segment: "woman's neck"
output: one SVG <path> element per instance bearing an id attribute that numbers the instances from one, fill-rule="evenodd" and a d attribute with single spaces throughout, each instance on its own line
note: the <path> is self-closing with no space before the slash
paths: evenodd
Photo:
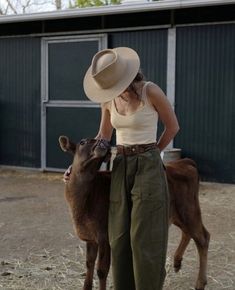
<path id="1" fill-rule="evenodd" d="M 142 80 L 141 82 L 133 83 L 133 85 L 128 87 L 129 88 L 125 91 L 119 96 L 123 101 L 128 103 L 136 100 L 136 99 L 140 100 L 142 95 L 142 91 L 144 84 L 144 83 Z"/>

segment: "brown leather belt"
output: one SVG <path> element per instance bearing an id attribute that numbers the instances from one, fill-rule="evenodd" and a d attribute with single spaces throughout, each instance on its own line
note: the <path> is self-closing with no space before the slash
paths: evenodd
<path id="1" fill-rule="evenodd" d="M 157 143 L 151 143 L 147 144 L 141 144 L 125 146 L 121 145 L 117 145 L 117 154 L 122 154 L 127 156 L 130 155 L 134 155 L 138 154 L 143 153 L 150 150 L 158 148 L 157 147 Z"/>

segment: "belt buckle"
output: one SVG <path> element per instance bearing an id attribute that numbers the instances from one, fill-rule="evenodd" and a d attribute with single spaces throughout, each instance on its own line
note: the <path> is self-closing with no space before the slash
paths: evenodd
<path id="1" fill-rule="evenodd" d="M 132 145 L 130 149 L 133 154 L 137 152 L 137 149 L 135 145 L 133 145 L 133 147 Z"/>

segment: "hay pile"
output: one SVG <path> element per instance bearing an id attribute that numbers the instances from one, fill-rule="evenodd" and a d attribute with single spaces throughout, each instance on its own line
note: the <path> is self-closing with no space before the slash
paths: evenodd
<path id="1" fill-rule="evenodd" d="M 28 257 L 24 260 L 13 259 L 5 260 L 0 262 L 0 289 L 7 290 L 82 290 L 85 274 L 85 256 L 84 245 L 79 245 L 73 252 L 70 250 L 64 250 L 57 254 L 52 250 L 48 250 L 44 249 L 41 253 L 30 253 Z M 229 254 L 232 249 L 225 249 L 224 244 L 211 240 L 210 253 L 208 280 L 207 290 L 220 290 L 224 289 L 231 290 L 235 289 L 235 263 L 231 260 Z M 173 250 L 178 244 L 170 242 L 169 247 L 170 249 L 166 264 L 167 275 L 165 283 L 164 290 L 193 290 L 197 274 L 198 265 L 196 249 L 193 243 L 191 243 L 183 261 L 183 269 L 178 273 L 174 273 L 173 266 Z M 113 289 L 110 272 L 108 279 L 107 290 Z M 98 279 L 95 274 L 94 283 L 94 289 L 98 290 Z M 226 251 L 226 254 L 222 258 L 220 253 Z M 233 232 L 232 236 L 233 240 L 235 236 Z"/>
<path id="2" fill-rule="evenodd" d="M 1 261 L 0 268 L 0 289 L 9 290 L 23 290 L 27 289 L 32 290 L 69 290 L 82 289 L 85 273 L 85 255 L 83 247 L 79 246 L 72 254 L 69 250 L 63 250 L 62 252 L 55 254 L 54 250 L 48 250 L 44 249 L 41 253 L 32 253 L 24 260 L 12 259 Z M 94 289 L 98 289 L 97 277 L 95 277 L 94 284 Z"/>

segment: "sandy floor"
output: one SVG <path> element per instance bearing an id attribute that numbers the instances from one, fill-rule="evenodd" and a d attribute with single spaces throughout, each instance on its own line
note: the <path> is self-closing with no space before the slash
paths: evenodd
<path id="1" fill-rule="evenodd" d="M 64 186 L 61 180 L 61 174 L 43 173 L 27 171 L 0 169 L 0 289 L 9 290 L 13 289 L 24 290 L 52 290 L 56 289 L 69 290 L 81 290 L 83 285 L 85 252 L 84 243 L 78 240 L 74 233 L 67 206 L 63 194 Z M 200 190 L 200 199 L 204 223 L 211 234 L 211 240 L 209 252 L 208 277 L 208 285 L 206 289 L 210 290 L 235 289 L 235 185 L 208 183 L 201 183 Z M 164 290 L 185 290 L 194 289 L 198 267 L 198 259 L 194 243 L 191 242 L 185 254 L 182 269 L 179 273 L 175 274 L 172 265 L 174 251 L 180 238 L 180 231 L 173 225 L 170 230 L 167 265 L 167 275 Z M 112 289 L 112 280 L 110 275 L 107 289 Z M 94 289 L 98 289 L 97 277 L 94 284 Z"/>

